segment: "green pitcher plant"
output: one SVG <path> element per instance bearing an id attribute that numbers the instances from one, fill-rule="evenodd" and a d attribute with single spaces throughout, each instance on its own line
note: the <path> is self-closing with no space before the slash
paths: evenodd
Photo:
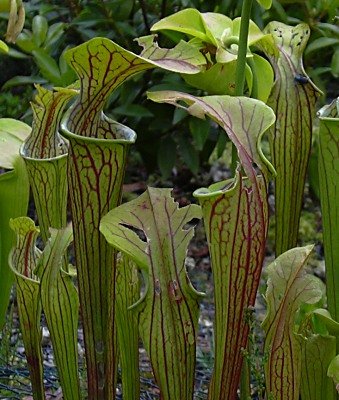
<path id="1" fill-rule="evenodd" d="M 183 399 L 192 400 L 194 387 L 197 331 L 198 327 L 199 301 L 202 295 L 192 287 L 185 268 L 185 257 L 188 244 L 193 235 L 193 228 L 186 226 L 193 220 L 201 217 L 200 206 L 191 205 L 180 208 L 170 195 L 171 189 L 158 189 L 149 187 L 141 196 L 112 210 L 101 220 L 100 229 L 108 242 L 132 259 L 142 271 L 146 285 L 145 293 L 131 308 L 131 312 L 138 316 L 139 332 L 145 348 L 150 358 L 155 377 L 161 392 L 161 398 L 165 400 Z"/>
<path id="2" fill-rule="evenodd" d="M 263 263 L 268 223 L 267 182 L 269 172 L 274 173 L 274 169 L 260 150 L 260 140 L 264 133 L 276 120 L 272 110 L 260 101 L 243 97 L 221 96 L 209 96 L 198 98 L 181 92 L 148 92 L 148 97 L 153 101 L 170 103 L 178 106 L 184 102 L 187 106 L 188 112 L 200 118 L 210 117 L 223 128 L 236 147 L 245 175 L 238 169 L 233 180 L 217 183 L 208 188 L 199 189 L 193 193 L 198 199 L 202 208 L 205 227 L 211 258 L 211 262 L 214 279 L 215 317 L 215 360 L 214 371 L 209 393 L 209 400 L 236 398 L 240 378 L 242 359 L 242 349 L 246 348 L 249 331 L 245 318 L 246 311 L 254 305 Z"/>
<path id="3" fill-rule="evenodd" d="M 324 398 L 331 400 L 337 399 L 335 388 L 332 380 L 329 376 L 328 371 L 336 355 L 336 338 L 339 333 L 339 323 L 333 320 L 330 314 L 326 309 L 316 308 L 307 314 L 298 331 L 302 337 L 301 343 L 302 347 L 301 389 L 300 394 L 302 400 L 320 400 Z"/>
<path id="4" fill-rule="evenodd" d="M 318 157 L 319 179 L 319 184 L 323 226 L 323 237 L 325 253 L 326 271 L 326 284 L 328 309 L 335 321 L 339 321 L 339 216 L 338 203 L 339 199 L 337 189 L 339 182 L 339 154 L 338 150 L 339 138 L 339 100 L 337 99 L 330 104 L 322 108 L 318 113 L 318 117 L 320 121 L 319 134 L 319 150 Z M 337 351 L 339 351 L 339 345 L 338 338 L 337 343 Z"/>
<path id="5" fill-rule="evenodd" d="M 45 244 L 49 236 L 49 228 L 64 228 L 67 223 L 67 199 L 68 195 L 67 178 L 67 166 L 68 148 L 67 144 L 58 131 L 63 111 L 68 101 L 78 93 L 72 89 L 58 89 L 54 91 L 49 90 L 37 85 L 37 94 L 31 105 L 33 112 L 32 130 L 20 150 L 20 154 L 25 161 L 31 186 L 41 234 Z"/>
<path id="6" fill-rule="evenodd" d="M 51 336 L 55 358 L 64 399 L 80 400 L 80 389 L 78 373 L 78 356 L 77 337 L 79 304 L 77 291 L 72 281 L 72 277 L 63 269 L 66 251 L 72 239 L 72 231 L 70 227 L 59 230 L 51 229 L 51 236 L 42 252 L 36 247 L 36 241 L 40 231 L 29 217 L 19 217 L 10 221 L 10 225 L 17 237 L 17 242 L 11 253 L 10 261 L 11 267 L 15 274 L 20 322 L 28 365 L 30 370 L 34 399 L 44 399 L 41 340 L 40 318 L 43 309 Z"/>
<path id="7" fill-rule="evenodd" d="M 116 311 L 117 337 L 119 348 L 119 357 L 121 372 L 122 389 L 124 398 L 131 400 L 140 400 L 140 384 L 139 361 L 139 344 L 138 321 L 138 314 L 128 310 L 132 305 L 138 301 L 140 293 L 140 282 L 137 267 L 133 260 L 119 253 L 117 258 L 116 283 Z"/>
<path id="8" fill-rule="evenodd" d="M 264 351 L 269 356 L 265 368 L 266 387 L 267 399 L 298 400 L 300 392 L 301 369 L 308 367 L 301 364 L 302 358 L 302 336 L 298 334 L 296 327 L 296 316 L 303 303 L 313 304 L 318 302 L 322 297 L 322 292 L 318 280 L 315 276 L 306 273 L 305 267 L 314 246 L 307 246 L 288 250 L 281 255 L 271 264 L 267 268 L 268 281 L 266 295 L 267 311 L 263 326 L 265 333 Z"/>
<path id="9" fill-rule="evenodd" d="M 20 323 L 28 367 L 30 374 L 33 396 L 34 400 L 45 400 L 43 380 L 42 349 L 41 346 L 42 335 L 40 323 L 42 309 L 40 295 L 39 277 L 34 273 L 40 253 L 35 244 L 39 231 L 32 220 L 26 217 L 19 217 L 10 221 L 10 226 L 16 236 L 16 243 L 11 252 L 9 263 L 15 275 L 18 309 Z"/>
<path id="10" fill-rule="evenodd" d="M 25 164 L 19 154 L 19 148 L 30 133 L 31 129 L 27 124 L 13 119 L 3 118 L 0 121 L 0 167 L 3 171 L 0 176 L 0 330 L 4 324 L 10 296 L 10 291 L 14 281 L 14 276 L 9 266 L 8 259 L 9 253 L 15 242 L 15 236 L 9 225 L 10 218 L 26 215 L 28 206 L 29 194 L 29 184 Z"/>
<path id="11" fill-rule="evenodd" d="M 65 228 L 67 223 L 67 202 L 68 198 L 67 175 L 68 145 L 60 135 L 58 130 L 63 110 L 67 103 L 77 92 L 72 89 L 59 89 L 52 91 L 37 85 L 37 95 L 32 103 L 33 115 L 32 131 L 19 151 L 25 161 L 39 223 L 40 232 L 45 245 L 50 234 L 50 228 Z M 66 272 L 68 268 L 68 258 L 65 250 L 61 252 L 65 255 L 61 273 L 59 265 L 54 261 L 54 268 L 49 265 L 49 261 L 41 262 L 37 274 L 41 280 L 41 301 L 50 333 L 57 367 L 65 399 L 79 399 L 80 393 L 77 368 L 77 333 L 78 311 L 79 306 L 77 292 Z M 47 245 L 44 256 L 49 249 Z"/>
<path id="12" fill-rule="evenodd" d="M 161 49 L 153 40 L 142 41 L 143 51 L 141 56 L 131 53 L 108 39 L 95 38 L 66 52 L 65 59 L 78 75 L 80 83 L 80 92 L 70 110 L 66 114 L 62 123 L 62 133 L 69 142 L 69 157 L 68 174 L 74 235 L 74 242 L 86 351 L 86 361 L 88 376 L 88 399 L 110 399 L 114 397 L 118 355 L 117 347 L 115 343 L 116 333 L 115 307 L 116 259 L 115 251 L 110 247 L 99 230 L 100 218 L 120 203 L 128 148 L 136 139 L 135 132 L 123 125 L 111 120 L 103 114 L 103 109 L 108 96 L 127 79 L 137 73 L 158 66 L 177 72 L 197 73 L 205 62 L 204 58 L 195 48 L 184 42 L 179 43 L 173 50 Z"/>
<path id="13" fill-rule="evenodd" d="M 316 101 L 321 93 L 305 73 L 302 62 L 302 56 L 310 34 L 310 27 L 306 24 L 300 24 L 294 27 L 277 22 L 271 22 L 263 31 L 272 35 L 274 42 L 274 46 L 269 42 L 263 42 L 259 44 L 265 51 L 273 67 L 275 75 L 275 81 L 267 103 L 274 111 L 277 117 L 275 125 L 271 128 L 269 134 L 272 162 L 277 172 L 275 179 L 275 249 L 277 256 L 291 248 L 296 246 L 297 242 L 301 209 L 308 161 L 310 153 L 313 121 Z"/>

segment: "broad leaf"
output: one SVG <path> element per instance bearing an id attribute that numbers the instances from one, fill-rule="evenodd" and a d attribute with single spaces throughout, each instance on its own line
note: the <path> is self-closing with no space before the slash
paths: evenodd
<path id="1" fill-rule="evenodd" d="M 10 225 L 16 235 L 17 241 L 11 253 L 9 261 L 12 269 L 15 275 L 19 317 L 23 340 L 34 396 L 34 400 L 44 400 L 43 371 L 41 342 L 42 338 L 40 325 L 41 313 L 40 288 L 38 278 L 34 273 L 39 255 L 39 252 L 35 246 L 39 231 L 32 220 L 26 217 L 20 217 L 10 221 Z"/>
<path id="2" fill-rule="evenodd" d="M 27 172 L 24 163 L 19 154 L 19 149 L 23 142 L 29 134 L 31 130 L 29 126 L 19 121 L 6 118 L 0 119 L 0 167 L 11 171 L 0 174 L 0 241 L 1 239 L 0 251 L 0 330 L 4 323 L 8 305 L 11 287 L 15 278 L 9 267 L 8 260 L 8 256 L 11 248 L 14 244 L 15 240 L 14 232 L 9 228 L 9 219 L 27 214 L 29 195 L 29 186 Z"/>
<path id="3" fill-rule="evenodd" d="M 38 66 L 41 72 L 42 76 L 52 83 L 54 85 L 58 86 L 62 86 L 63 82 L 61 78 L 60 70 L 58 65 L 54 58 L 47 53 L 44 49 L 39 48 L 32 51 L 32 55 L 33 55 Z"/>
<path id="4" fill-rule="evenodd" d="M 207 92 L 212 95 L 234 95 L 235 93 L 236 60 L 236 54 L 233 58 L 233 61 L 228 62 L 227 65 L 220 63 L 215 64 L 205 71 L 194 75 L 182 74 L 182 76 L 187 83 L 192 86 L 198 88 Z M 246 79 L 250 87 L 249 83 L 251 80 L 251 71 L 248 65 L 246 65 L 245 73 Z"/>
<path id="5" fill-rule="evenodd" d="M 175 399 L 193 399 L 197 325 L 199 310 L 198 300 L 201 295 L 193 289 L 187 276 L 184 264 L 187 246 L 193 235 L 193 229 L 185 226 L 193 219 L 201 217 L 201 210 L 196 204 L 180 208 L 170 195 L 170 189 L 161 189 L 149 188 L 141 196 L 110 211 L 101 221 L 100 229 L 109 243 L 135 261 L 144 272 L 147 287 L 144 295 L 134 306 L 134 312 L 139 313 L 139 329 L 142 340 L 151 360 L 156 380 L 161 390 L 161 396 L 164 400 Z"/>
<path id="6" fill-rule="evenodd" d="M 253 95 L 253 85 L 251 88 L 251 95 L 256 98 L 266 103 L 268 99 L 273 85 L 274 79 L 274 73 L 272 68 L 269 62 L 264 58 L 254 53 L 252 61 L 254 68 L 253 75 L 253 79 L 256 79 L 257 91 L 256 96 Z"/>
<path id="7" fill-rule="evenodd" d="M 264 9 L 270 9 L 272 5 L 272 0 L 257 0 L 257 3 L 261 5 Z"/>
<path id="8" fill-rule="evenodd" d="M 43 16 L 39 15 L 36 15 L 32 20 L 32 29 L 33 39 L 37 47 L 40 47 L 45 41 L 47 35 L 48 29 L 48 23 L 47 19 Z"/>
<path id="9" fill-rule="evenodd" d="M 266 33 L 272 34 L 276 49 L 262 44 L 273 66 L 276 79 L 267 104 L 273 109 L 277 116 L 277 123 L 271 128 L 269 137 L 273 164 L 277 172 L 275 181 L 276 239 L 276 255 L 280 254 L 296 245 L 298 232 L 300 215 L 306 174 L 311 145 L 312 126 L 313 116 L 315 112 L 315 104 L 320 93 L 307 76 L 302 65 L 302 55 L 310 34 L 310 28 L 305 23 L 293 27 L 276 22 L 271 22 L 265 29 Z"/>
<path id="10" fill-rule="evenodd" d="M 234 94 L 237 55 L 241 18 L 236 18 L 233 21 L 224 15 L 216 13 L 201 13 L 195 9 L 186 9 L 163 19 L 155 24 L 152 28 L 153 31 L 162 30 L 172 30 L 193 36 L 189 43 L 198 50 L 205 54 L 207 62 L 206 69 L 195 75 L 183 75 L 186 82 L 193 86 L 206 91 L 210 94 Z M 261 79 L 258 85 L 261 91 L 262 84 L 264 83 L 264 93 L 259 95 L 259 99 L 267 99 L 269 93 L 273 82 L 273 72 L 269 63 L 263 61 L 259 64 L 258 60 L 256 67 L 259 68 L 258 75 Z M 249 24 L 248 46 L 264 43 L 270 47 L 272 47 L 269 35 L 264 35 L 257 25 L 251 20 Z M 252 84 L 252 76 L 250 68 L 246 66 L 246 78 L 248 87 L 251 88 Z M 247 56 L 248 59 L 252 59 L 253 55 L 248 49 Z M 269 79 L 261 78 L 266 76 Z"/>
<path id="11" fill-rule="evenodd" d="M 305 273 L 304 268 L 314 246 L 308 246 L 292 249 L 282 254 L 271 264 L 267 268 L 268 279 L 266 292 L 267 312 L 263 325 L 266 334 L 264 350 L 268 355 L 268 359 L 265 369 L 267 395 L 284 400 L 299 400 L 301 370 L 301 347 L 300 338 L 295 331 L 295 319 L 300 306 L 304 303 L 314 304 L 323 296 L 317 279 L 313 276 Z"/>
<path id="12" fill-rule="evenodd" d="M 31 129 L 28 125 L 20 121 L 8 118 L 0 118 L 0 167 L 6 169 L 14 169 L 14 163 L 19 157 L 20 159 L 19 152 L 20 147 L 25 139 L 30 135 Z"/>
<path id="13" fill-rule="evenodd" d="M 206 25 L 203 18 L 201 13 L 197 10 L 192 8 L 187 8 L 189 9 L 182 10 L 163 19 L 153 25 L 151 29 L 152 31 L 167 30 L 173 30 L 184 33 L 190 36 L 196 37 L 206 42 L 214 43 L 208 35 L 206 31 Z M 225 18 L 226 21 L 231 21 L 226 16 Z M 208 13 L 210 18 L 212 13 Z M 223 28 L 226 29 L 227 25 Z"/>
<path id="14" fill-rule="evenodd" d="M 328 304 L 328 309 L 335 320 L 339 322 L 339 271 L 338 267 L 339 259 L 339 212 L 338 208 L 339 196 L 337 188 L 339 184 L 339 151 L 338 147 L 339 141 L 339 99 L 324 107 L 319 111 L 318 116 L 320 120 L 318 165 L 319 169 L 319 185 L 323 224 L 323 232 L 325 253 L 326 269 L 326 285 Z M 337 353 L 339 349 L 339 339 L 337 339 Z"/>
<path id="15" fill-rule="evenodd" d="M 3 53 L 7 53 L 9 49 L 5 42 L 4 42 L 0 40 L 0 53 L 3 52 Z"/>

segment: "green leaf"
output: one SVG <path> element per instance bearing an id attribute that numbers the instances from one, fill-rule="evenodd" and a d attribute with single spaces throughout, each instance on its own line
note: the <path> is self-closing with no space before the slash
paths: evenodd
<path id="1" fill-rule="evenodd" d="M 10 269 L 8 262 L 8 258 L 10 250 L 14 244 L 15 237 L 13 232 L 9 226 L 9 220 L 22 215 L 26 215 L 28 206 L 29 194 L 29 186 L 27 173 L 24 162 L 19 155 L 19 149 L 24 139 L 29 135 L 31 128 L 23 122 L 5 118 L 0 120 L 0 167 L 12 170 L 0 175 L 0 236 L 1 240 L 0 259 L 0 330 L 4 323 L 9 300 L 11 287 L 13 283 L 14 277 Z"/>
<path id="2" fill-rule="evenodd" d="M 338 191 L 339 177 L 338 169 L 339 167 L 339 153 L 338 149 L 339 139 L 339 100 L 337 99 L 325 106 L 318 112 L 318 117 L 320 121 L 319 136 L 319 151 L 318 155 L 320 199 L 321 203 L 323 227 L 323 238 L 325 251 L 326 273 L 327 281 L 326 285 L 328 306 L 328 310 L 336 321 L 339 321 L 339 289 L 338 285 L 339 279 L 339 271 L 338 267 L 339 259 L 339 247 L 337 241 L 339 234 L 339 211 L 337 206 L 339 199 Z M 337 346 L 339 346 L 339 340 L 337 335 Z"/>
<path id="3" fill-rule="evenodd" d="M 339 394 L 339 355 L 337 355 L 331 362 L 328 368 L 328 372 L 327 373 L 328 376 L 333 379 L 335 385 L 338 392 Z"/>
<path id="4" fill-rule="evenodd" d="M 236 61 L 227 63 L 227 65 L 219 63 L 214 64 L 212 67 L 203 72 L 193 75 L 188 75 L 184 74 L 182 75 L 185 81 L 190 85 L 205 91 L 211 94 L 233 94 L 235 89 Z"/>
<path id="5" fill-rule="evenodd" d="M 16 45 L 22 50 L 27 53 L 32 53 L 32 51 L 37 49 L 38 47 L 35 43 L 33 39 L 33 36 L 31 32 L 25 29 L 24 31 L 20 33 L 16 40 Z"/>
<path id="6" fill-rule="evenodd" d="M 205 57 L 200 53 L 199 49 L 187 42 L 181 40 L 173 49 L 168 49 L 160 48 L 154 41 L 157 35 L 149 35 L 137 39 L 138 44 L 143 47 L 143 51 L 141 52 L 140 56 L 154 62 L 158 62 L 160 67 L 176 72 L 184 72 L 190 74 L 199 72 L 206 63 Z"/>
<path id="7" fill-rule="evenodd" d="M 250 20 L 249 24 L 248 41 L 248 46 L 250 46 L 259 43 L 264 40 L 265 42 L 267 35 L 268 34 L 263 33 L 261 29 L 251 20 Z M 232 29 L 232 34 L 235 36 L 239 37 L 240 33 L 241 20 L 241 16 L 233 20 Z M 272 0 L 270 0 L 263 0 L 268 2 Z"/>
<path id="8" fill-rule="evenodd" d="M 80 400 L 80 388 L 78 372 L 78 343 L 77 339 L 78 329 L 79 300 L 77 291 L 72 281 L 71 276 L 61 269 L 67 257 L 67 248 L 72 240 L 72 229 L 69 227 L 61 230 L 51 229 L 51 236 L 45 247 L 38 262 L 35 272 L 40 278 L 40 293 L 42 305 L 51 337 L 55 361 L 56 364 L 64 398 L 69 399 Z"/>
<path id="9" fill-rule="evenodd" d="M 58 22 L 50 26 L 48 29 L 45 41 L 44 42 L 43 47 L 49 54 L 53 49 L 53 48 L 56 44 L 61 38 L 63 34 L 66 27 L 66 24 L 62 22 Z"/>
<path id="10" fill-rule="evenodd" d="M 331 361 L 334 357 L 336 353 L 336 341 L 334 336 L 310 335 L 312 336 L 302 339 L 302 357 L 301 380 L 301 388 L 300 392 L 301 396 L 301 400 L 336 400 L 335 387 L 327 375 L 327 371 Z"/>
<path id="11" fill-rule="evenodd" d="M 306 47 L 305 54 L 307 56 L 313 52 L 321 50 L 326 47 L 331 47 L 336 45 L 339 44 L 339 40 L 338 38 L 328 37 L 321 37 L 312 41 L 309 46 Z"/>
<path id="12" fill-rule="evenodd" d="M 7 47 L 6 43 L 1 40 L 0 41 L 0 53 L 3 52 L 3 53 L 7 53 L 9 50 L 8 45 Z"/>
<path id="13" fill-rule="evenodd" d="M 334 77 L 338 78 L 339 76 L 339 47 L 334 53 L 332 57 L 331 64 L 331 71 Z"/>
<path id="14" fill-rule="evenodd" d="M 159 168 L 164 179 L 168 178 L 170 176 L 176 160 L 177 146 L 174 140 L 170 137 L 165 137 L 160 143 L 157 153 L 157 159 Z"/>
<path id="15" fill-rule="evenodd" d="M 273 86 L 274 78 L 274 73 L 270 63 L 264 58 L 254 53 L 252 61 L 254 65 L 254 69 L 253 74 L 255 74 L 253 79 L 257 79 L 257 94 L 256 98 L 266 103 L 269 97 L 271 90 Z"/>
<path id="16" fill-rule="evenodd" d="M 20 59 L 30 59 L 30 56 L 24 53 L 13 48 L 9 48 L 8 53 L 9 56 L 13 58 Z"/>
<path id="17" fill-rule="evenodd" d="M 178 150 L 185 164 L 186 164 L 193 174 L 197 174 L 199 170 L 199 154 L 197 150 L 195 149 L 190 140 L 186 135 L 180 135 L 177 137 L 178 143 Z"/>
<path id="18" fill-rule="evenodd" d="M 154 36 L 139 38 L 139 44 L 144 47 L 141 57 L 124 49 L 110 40 L 103 38 L 95 38 L 75 48 L 65 51 L 65 58 L 78 75 L 82 83 L 82 93 L 74 105 L 69 119 L 70 123 L 69 129 L 73 132 L 86 136 L 97 135 L 101 132 L 97 128 L 100 124 L 101 112 L 108 97 L 113 91 L 125 81 L 137 73 L 158 66 L 176 72 L 197 73 L 205 62 L 205 58 L 194 48 L 183 42 L 178 44 L 174 49 L 160 49 L 154 42 Z M 187 51 L 188 45 L 191 50 Z"/>
<path id="19" fill-rule="evenodd" d="M 271 128 L 269 134 L 272 162 L 277 171 L 277 175 L 275 180 L 276 222 L 275 230 L 276 234 L 275 242 L 277 255 L 296 245 L 308 162 L 311 147 L 312 121 L 315 110 L 315 104 L 321 92 L 314 85 L 304 71 L 302 63 L 302 55 L 310 34 L 310 27 L 306 24 L 300 24 L 294 27 L 272 21 L 265 29 L 266 33 L 271 33 L 277 50 L 276 54 L 267 47 L 265 50 L 273 66 L 276 79 L 267 103 L 274 111 L 278 117 L 275 126 Z"/>
<path id="20" fill-rule="evenodd" d="M 268 217 L 268 210 L 266 190 L 268 171 L 274 171 L 260 149 L 260 141 L 263 134 L 273 123 L 275 118 L 272 110 L 260 101 L 243 97 L 215 96 L 198 97 L 178 92 L 165 91 L 147 93 L 150 99 L 157 102 L 165 102 L 184 108 L 191 114 L 202 119 L 208 116 L 222 127 L 237 148 L 240 161 L 249 179 L 243 181 L 238 170 L 236 180 L 221 183 L 197 190 L 194 195 L 198 197 L 203 209 L 204 220 L 209 243 L 213 268 L 216 277 L 215 282 L 216 324 L 217 337 L 221 338 L 217 345 L 215 353 L 215 369 L 209 395 L 211 399 L 228 398 L 235 398 L 239 383 L 242 359 L 242 347 L 247 347 L 248 329 L 244 316 L 248 307 L 253 306 L 258 285 L 264 256 Z M 183 144 L 178 149 L 186 149 Z M 260 178 L 256 166 L 260 171 Z"/>
<path id="21" fill-rule="evenodd" d="M 266 10 L 271 8 L 272 4 L 272 0 L 257 0 L 257 3 L 263 7 L 265 10 L 266 8 Z"/>
<path id="22" fill-rule="evenodd" d="M 153 25 L 151 29 L 152 31 L 167 30 L 173 30 L 184 33 L 191 36 L 199 38 L 207 43 L 211 43 L 210 39 L 206 32 L 206 26 L 202 17 L 201 13 L 197 10 L 192 8 L 188 8 L 180 11 L 165 18 L 164 18 Z"/>
<path id="23" fill-rule="evenodd" d="M 188 115 L 187 111 L 183 109 L 179 108 L 178 108 L 174 110 L 173 117 L 173 122 L 172 120 L 173 125 L 175 125 L 184 120 Z"/>
<path id="24" fill-rule="evenodd" d="M 47 35 L 48 27 L 48 23 L 46 18 L 45 17 L 40 15 L 36 15 L 33 19 L 32 22 L 32 26 L 33 40 L 37 47 L 41 47 L 41 46 L 45 41 Z"/>
<path id="25" fill-rule="evenodd" d="M 189 121 L 189 128 L 194 141 L 195 147 L 200 151 L 202 150 L 204 146 L 209 135 L 210 129 L 210 122 L 206 120 L 207 121 L 202 121 L 195 118 L 190 118 Z"/>
<path id="26" fill-rule="evenodd" d="M 149 118 L 154 116 L 147 108 L 138 104 L 127 104 L 114 108 L 114 114 L 132 117 L 141 118 L 145 118 L 145 117 Z"/>
<path id="27" fill-rule="evenodd" d="M 239 159 L 247 175 L 256 187 L 256 171 L 252 164 L 254 162 L 259 168 L 266 177 L 268 172 L 275 173 L 272 166 L 263 154 L 260 148 L 260 144 L 261 138 L 265 131 L 274 123 L 275 119 L 273 111 L 261 101 L 253 99 L 242 97 L 237 98 L 232 96 L 216 96 L 196 97 L 185 93 L 170 91 L 161 91 L 157 92 L 147 92 L 148 98 L 155 102 L 172 104 L 179 107 L 183 107 L 191 114 L 204 120 L 206 115 L 219 124 L 225 131 L 238 150 Z"/>
<path id="28" fill-rule="evenodd" d="M 339 334 L 339 322 L 336 321 L 332 319 L 331 314 L 325 309 L 317 309 L 312 312 L 313 317 L 318 320 L 323 324 L 327 327 L 326 328 L 331 335 L 336 336 Z"/>
<path id="29" fill-rule="evenodd" d="M 122 186 L 129 145 L 135 141 L 136 135 L 132 130 L 123 125 L 102 116 L 102 138 L 89 138 L 78 135 L 68 130 L 68 111 L 62 124 L 63 135 L 69 142 L 68 173 L 69 190 L 73 224 L 76 267 L 78 272 L 79 292 L 85 337 L 86 355 L 86 360 L 88 379 L 88 396 L 92 398 L 114 398 L 118 357 L 116 345 L 115 303 L 114 288 L 115 266 L 115 253 L 99 231 L 99 223 L 102 216 L 120 203 L 121 199 Z M 105 385 L 100 385 L 105 380 Z"/>
<path id="30" fill-rule="evenodd" d="M 12 78 L 5 82 L 5 83 L 2 87 L 3 90 L 9 89 L 9 88 L 22 85 L 43 84 L 47 83 L 47 80 L 38 76 L 31 75 L 29 76 L 16 76 Z"/>
<path id="31" fill-rule="evenodd" d="M 188 46 L 179 43 L 178 47 L 170 50 L 161 49 L 154 43 L 153 38 L 144 40 L 144 52 L 148 58 L 134 54 L 105 38 L 95 38 L 77 47 L 65 51 L 65 59 L 78 75 L 80 82 L 80 93 L 72 107 L 65 116 L 62 125 L 63 134 L 69 141 L 70 147 L 69 168 L 70 196 L 71 200 L 74 232 L 74 242 L 79 284 L 79 290 L 84 328 L 85 346 L 90 350 L 86 352 L 86 360 L 89 386 L 88 398 L 113 398 L 115 394 L 115 378 L 117 371 L 118 352 L 116 346 L 115 301 L 114 294 L 115 254 L 99 231 L 99 222 L 102 216 L 120 203 L 123 179 L 129 145 L 135 141 L 136 135 L 132 130 L 106 117 L 103 112 L 105 102 L 115 89 L 128 79 L 137 73 L 158 66 L 177 72 L 195 73 L 201 70 L 202 54 L 196 57 L 183 51 Z M 105 385 L 101 384 L 108 377 L 114 377 Z M 89 250 L 88 243 L 93 243 Z"/>
<path id="32" fill-rule="evenodd" d="M 45 50 L 41 49 L 36 49 L 32 51 L 32 55 L 33 55 L 42 75 L 52 83 L 57 86 L 62 86 L 63 84 L 60 73 L 59 67 L 57 63 Z"/>
<path id="33" fill-rule="evenodd" d="M 49 236 L 49 228 L 62 228 L 66 226 L 67 220 L 67 200 L 68 196 L 67 183 L 67 169 L 68 147 L 66 142 L 60 135 L 58 131 L 63 109 L 71 98 L 77 94 L 76 90 L 63 88 L 52 91 L 36 85 L 37 94 L 31 104 L 33 112 L 33 116 L 32 131 L 30 135 L 25 141 L 20 151 L 21 155 L 25 161 L 31 186 L 43 241 L 46 242 Z"/>
<path id="34" fill-rule="evenodd" d="M 205 24 L 206 33 L 211 43 L 218 45 L 218 41 L 221 40 L 225 30 L 232 28 L 232 20 L 228 17 L 222 14 L 210 12 L 205 13 L 201 13 L 201 16 Z"/>
<path id="35" fill-rule="evenodd" d="M 140 384 L 139 361 L 139 345 L 138 322 L 138 315 L 129 308 L 138 300 L 140 292 L 140 285 L 137 268 L 134 262 L 119 253 L 117 262 L 116 283 L 116 305 L 117 309 L 116 313 L 117 327 L 118 343 L 120 354 L 122 389 L 125 398 L 131 400 L 140 400 Z"/>
<path id="36" fill-rule="evenodd" d="M 267 395 L 284 400 L 299 400 L 301 365 L 301 340 L 295 332 L 295 320 L 297 312 L 303 303 L 312 304 L 320 300 L 322 295 L 318 280 L 313 276 L 305 272 L 304 269 L 314 246 L 307 246 L 289 250 L 282 254 L 271 264 L 267 268 L 268 279 L 266 292 L 267 312 L 265 319 L 262 325 L 266 335 L 264 350 L 268 355 L 268 360 L 265 367 Z"/>
<path id="37" fill-rule="evenodd" d="M 13 169 L 15 161 L 19 158 L 19 150 L 24 140 L 30 135 L 31 129 L 28 125 L 20 121 L 8 118 L 0 118 L 0 167 L 6 169 Z"/>
<path id="38" fill-rule="evenodd" d="M 252 184 L 247 178 L 243 178 L 238 168 L 235 179 L 219 182 L 208 187 L 196 190 L 193 195 L 198 199 L 203 211 L 203 218 L 210 252 L 214 283 L 215 311 L 215 323 L 214 330 L 216 339 L 215 346 L 214 375 L 209 390 L 209 396 L 211 400 L 236 398 L 239 384 L 243 357 L 243 351 L 247 346 L 249 330 L 247 314 L 254 305 L 260 278 L 262 265 L 265 254 L 266 235 L 268 222 L 268 213 L 266 187 L 263 177 L 258 178 L 259 198 L 253 195 Z"/>
<path id="39" fill-rule="evenodd" d="M 110 244 L 121 251 L 136 262 L 143 271 L 146 282 L 146 292 L 140 300 L 133 307 L 134 312 L 139 313 L 139 331 L 146 350 L 151 360 L 156 380 L 160 388 L 161 396 L 164 400 L 175 399 L 189 399 L 193 398 L 197 325 L 199 310 L 198 302 L 200 294 L 193 289 L 188 278 L 184 263 L 188 243 L 194 234 L 192 229 L 184 226 L 193 219 L 201 216 L 200 208 L 196 205 L 192 205 L 181 208 L 173 200 L 170 195 L 170 189 L 149 188 L 141 196 L 110 211 L 101 221 L 100 230 Z M 141 237 L 135 232 L 140 232 Z"/>
<path id="40" fill-rule="evenodd" d="M 21 330 L 32 387 L 34 395 L 34 399 L 41 400 L 45 399 L 44 392 L 43 375 L 42 354 L 41 343 L 42 337 L 40 325 L 41 313 L 40 288 L 38 279 L 34 272 L 39 255 L 39 252 L 35 246 L 35 244 L 39 231 L 35 226 L 34 222 L 28 217 L 20 217 L 10 221 L 10 226 L 16 235 L 17 241 L 11 253 L 9 260 L 12 269 L 15 275 L 16 283 L 16 288 L 19 316 Z"/>

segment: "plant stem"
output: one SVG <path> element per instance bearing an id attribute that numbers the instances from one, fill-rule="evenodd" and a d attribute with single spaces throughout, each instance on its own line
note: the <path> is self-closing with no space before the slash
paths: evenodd
<path id="1" fill-rule="evenodd" d="M 246 59 L 248 44 L 248 35 L 250 19 L 252 4 L 252 0 L 243 0 L 241 18 L 237 61 L 237 65 L 235 85 L 235 96 L 243 96 L 244 92 Z M 250 397 L 250 374 L 248 362 L 244 358 L 242 369 L 240 387 L 241 399 L 244 400 Z M 234 174 L 238 158 L 236 147 L 233 144 L 232 149 L 232 158 L 231 169 Z"/>
<path id="2" fill-rule="evenodd" d="M 239 42 L 237 62 L 237 68 L 235 86 L 235 96 L 242 96 L 244 88 L 245 76 L 246 59 L 248 38 L 249 24 L 252 4 L 252 0 L 244 0 L 242 7 L 241 22 L 240 29 Z"/>
<path id="3" fill-rule="evenodd" d="M 249 24 L 252 5 L 252 0 L 243 0 L 241 17 L 241 21 L 239 39 L 236 76 L 235 85 L 235 96 L 243 96 L 245 77 L 246 58 L 248 38 Z M 238 159 L 237 152 L 235 146 L 232 146 L 232 158 L 231 169 L 233 173 L 235 172 L 237 159 Z"/>

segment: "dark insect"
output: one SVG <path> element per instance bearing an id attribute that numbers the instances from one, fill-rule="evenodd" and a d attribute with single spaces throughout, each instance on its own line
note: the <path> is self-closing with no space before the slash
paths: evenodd
<path id="1" fill-rule="evenodd" d="M 305 84 L 309 82 L 309 78 L 308 77 L 303 75 L 298 74 L 296 75 L 295 75 L 294 79 L 296 83 L 301 84 Z"/>

